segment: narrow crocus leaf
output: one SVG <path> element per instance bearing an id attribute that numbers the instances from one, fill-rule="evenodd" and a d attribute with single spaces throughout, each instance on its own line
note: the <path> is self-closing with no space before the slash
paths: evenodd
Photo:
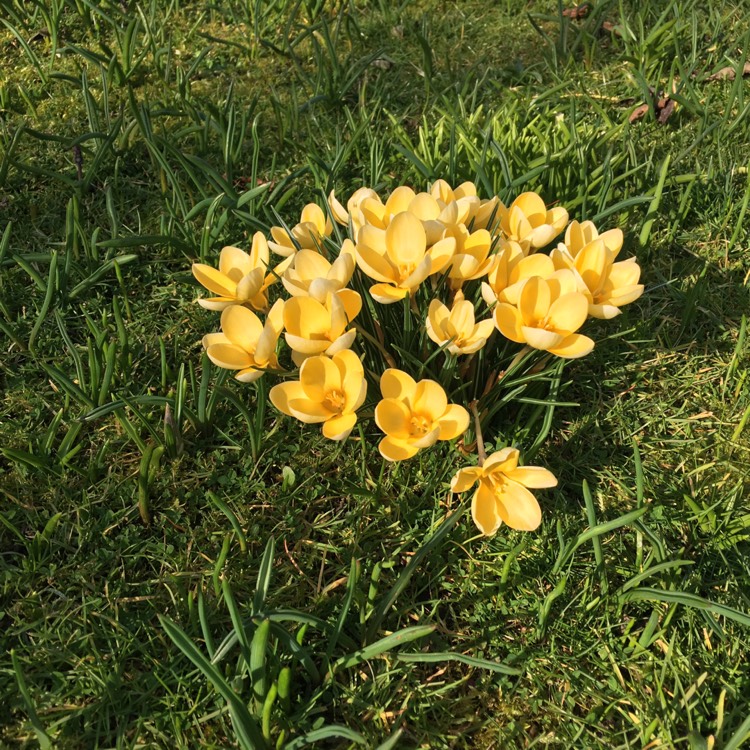
<path id="1" fill-rule="evenodd" d="M 433 653 L 399 653 L 397 656 L 398 660 L 408 663 L 435 663 L 449 661 L 455 661 L 469 666 L 488 670 L 503 674 L 514 676 L 523 674 L 524 670 L 498 662 L 470 656 L 458 653 L 446 652 L 437 652 Z"/>
<path id="2" fill-rule="evenodd" d="M 394 648 L 431 634 L 435 629 L 435 625 L 408 627 L 376 641 L 370 645 L 342 657 L 335 662 L 332 667 L 333 672 L 355 666 L 365 661 L 378 657 Z"/>

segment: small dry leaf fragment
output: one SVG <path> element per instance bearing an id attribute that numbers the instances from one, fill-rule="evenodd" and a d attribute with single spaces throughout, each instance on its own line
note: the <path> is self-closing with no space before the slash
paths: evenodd
<path id="1" fill-rule="evenodd" d="M 562 16 L 571 18 L 573 20 L 578 20 L 587 16 L 591 8 L 591 3 L 583 3 L 583 4 L 566 9 L 562 11 Z"/>
<path id="2" fill-rule="evenodd" d="M 668 97 L 666 100 L 660 100 L 657 104 L 658 115 L 656 120 L 662 125 L 666 123 L 676 108 L 676 101 Z M 660 104 L 664 101 L 663 105 Z"/>
<path id="3" fill-rule="evenodd" d="M 728 66 L 721 69 L 706 79 L 708 81 L 717 81 L 726 80 L 731 81 L 735 80 L 737 71 L 735 67 Z M 750 62 L 746 62 L 743 67 L 742 72 L 742 76 L 745 77 L 750 75 Z"/>
<path id="4" fill-rule="evenodd" d="M 616 36 L 622 36 L 620 29 L 613 22 L 609 21 L 603 21 L 601 25 L 601 32 L 607 32 Z"/>
<path id="5" fill-rule="evenodd" d="M 633 123 L 643 118 L 649 110 L 648 104 L 642 104 L 633 111 L 629 117 L 629 122 Z"/>

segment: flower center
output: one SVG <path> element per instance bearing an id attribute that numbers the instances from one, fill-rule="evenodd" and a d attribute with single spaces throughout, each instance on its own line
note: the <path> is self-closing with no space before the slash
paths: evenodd
<path id="1" fill-rule="evenodd" d="M 412 436 L 422 437 L 432 430 L 432 421 L 420 414 L 413 414 L 410 420 L 410 432 Z"/>
<path id="2" fill-rule="evenodd" d="M 344 406 L 345 398 L 345 394 L 341 391 L 337 389 L 333 389 L 326 392 L 323 401 L 323 405 L 330 410 L 336 412 L 340 412 Z"/>
<path id="3" fill-rule="evenodd" d="M 414 269 L 413 264 L 399 264 L 398 266 L 399 282 L 403 282 L 410 276 Z"/>

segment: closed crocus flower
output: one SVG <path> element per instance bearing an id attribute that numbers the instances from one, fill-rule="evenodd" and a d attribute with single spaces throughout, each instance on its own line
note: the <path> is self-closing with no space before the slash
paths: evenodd
<path id="1" fill-rule="evenodd" d="M 239 371 L 234 377 L 243 382 L 251 382 L 261 377 L 265 369 L 278 369 L 278 360 L 275 352 L 278 339 L 283 329 L 283 314 L 284 300 L 279 300 L 271 307 L 264 325 L 254 312 L 242 306 L 236 305 L 225 308 L 221 316 L 221 333 L 206 334 L 203 339 L 202 343 L 210 360 L 219 367 Z"/>
<path id="2" fill-rule="evenodd" d="M 493 269 L 489 272 L 487 281 L 482 283 L 482 297 L 489 306 L 493 306 L 498 301 L 506 302 L 515 305 L 524 282 L 533 276 L 547 278 L 554 273 L 555 267 L 549 256 L 542 254 L 536 254 L 525 256 L 521 247 L 517 242 L 501 240 L 496 256 L 497 260 Z"/>
<path id="3" fill-rule="evenodd" d="M 622 230 L 616 228 L 604 232 L 600 234 L 592 221 L 579 222 L 574 219 L 567 227 L 564 239 L 551 254 L 554 258 L 556 251 L 567 251 L 574 259 L 582 249 L 595 239 L 600 239 L 613 254 L 613 259 L 620 251 L 624 239 Z"/>
<path id="4" fill-rule="evenodd" d="M 568 220 L 568 211 L 562 207 L 556 207 L 548 210 L 542 198 L 536 192 L 525 192 L 518 196 L 506 210 L 501 210 L 501 229 L 507 239 L 518 242 L 527 254 L 547 245 L 563 230 Z"/>
<path id="5" fill-rule="evenodd" d="M 265 290 L 274 282 L 275 276 L 266 273 L 269 262 L 269 250 L 267 240 L 260 231 L 254 235 L 250 254 L 234 246 L 223 247 L 219 257 L 219 269 L 197 263 L 192 265 L 192 272 L 197 281 L 208 290 L 220 296 L 198 299 L 198 304 L 207 309 L 220 311 L 232 305 L 248 305 L 257 310 L 267 309 L 268 301 Z"/>
<path id="6" fill-rule="evenodd" d="M 493 535 L 503 523 L 516 530 L 531 531 L 537 528 L 541 521 L 541 511 L 537 500 L 529 490 L 556 487 L 557 480 L 552 473 L 542 467 L 518 466 L 519 450 L 512 448 L 506 448 L 489 455 L 481 467 L 470 467 L 459 470 L 451 481 L 451 490 L 457 494 L 471 489 L 478 481 L 479 485 L 473 497 L 471 508 L 473 520 L 481 532 L 486 535 Z"/>
<path id="7" fill-rule="evenodd" d="M 317 204 L 309 203 L 303 209 L 299 223 L 292 228 L 291 233 L 282 227 L 275 226 L 270 229 L 273 240 L 268 243 L 271 250 L 277 254 L 286 257 L 291 256 L 299 249 L 319 250 L 325 237 L 330 236 L 333 230 L 333 225 L 323 210 Z"/>
<path id="8" fill-rule="evenodd" d="M 468 181 L 463 183 L 453 190 L 446 181 L 441 179 L 436 181 L 431 188 L 430 194 L 445 205 L 455 201 L 458 205 L 460 214 L 465 217 L 462 222 L 474 230 L 481 229 L 487 229 L 493 231 L 498 221 L 499 207 L 505 208 L 496 196 L 489 199 L 479 199 L 475 184 Z"/>
<path id="9" fill-rule="evenodd" d="M 465 281 L 474 280 L 491 273 L 499 261 L 498 255 L 490 255 L 492 240 L 490 233 L 484 228 L 470 233 L 463 224 L 448 227 L 445 231 L 445 236 L 454 238 L 456 242 L 455 250 L 449 267 L 448 274 L 452 288 L 460 288 Z"/>
<path id="10" fill-rule="evenodd" d="M 520 292 L 517 305 L 501 302 L 496 305 L 493 314 L 495 325 L 505 337 L 513 341 L 526 344 L 536 349 L 547 351 L 562 358 L 576 358 L 584 356 L 593 349 L 594 343 L 589 337 L 575 332 L 584 324 L 588 314 L 588 299 L 577 288 L 576 278 L 570 270 L 557 271 L 553 276 L 546 280 L 536 276 L 526 280 Z"/>
<path id="11" fill-rule="evenodd" d="M 451 440 L 465 432 L 469 423 L 469 413 L 462 406 L 448 403 L 446 394 L 439 384 L 431 380 L 423 380 L 417 383 L 405 372 L 393 368 L 385 370 L 381 377 L 380 386 L 383 397 L 375 409 L 375 422 L 386 435 L 379 444 L 380 453 L 388 461 L 398 461 L 413 457 L 419 450 L 430 446 L 439 440 Z"/>
<path id="12" fill-rule="evenodd" d="M 426 328 L 429 338 L 439 345 L 445 346 L 450 353 L 456 355 L 471 354 L 482 348 L 494 329 L 494 320 L 488 319 L 475 323 L 474 305 L 465 299 L 459 290 L 456 295 L 451 309 L 435 298 L 430 304 L 426 324 Z"/>
<path id="13" fill-rule="evenodd" d="M 466 221 L 469 210 L 469 204 L 460 205 L 454 200 L 446 204 L 436 199 L 429 193 L 423 192 L 416 195 L 409 205 L 408 211 L 417 217 L 422 223 L 426 234 L 428 246 L 433 245 L 443 237 L 447 228 L 451 230 Z"/>
<path id="14" fill-rule="evenodd" d="M 395 216 L 408 210 L 411 203 L 417 194 L 408 186 L 398 186 L 390 195 L 384 205 L 378 196 L 366 197 L 358 204 L 358 208 L 361 213 L 361 226 L 369 225 L 378 229 L 386 229 Z"/>
<path id="15" fill-rule="evenodd" d="M 394 303 L 414 292 L 429 275 L 442 271 L 449 263 L 455 247 L 455 240 L 451 238 L 442 239 L 428 250 L 425 230 L 420 220 L 410 212 L 402 212 L 393 218 L 385 231 L 366 224 L 359 232 L 356 250 L 357 263 L 364 273 L 378 282 L 369 289 L 374 300 L 384 304 Z"/>
<path id="16" fill-rule="evenodd" d="M 301 365 L 298 381 L 287 382 L 274 386 L 269 393 L 270 400 L 278 410 L 305 423 L 321 423 L 324 437 L 337 441 L 344 440 L 350 433 L 356 423 L 356 411 L 363 403 L 366 395 L 367 385 L 362 364 L 358 356 L 350 350 L 342 350 L 330 358 L 323 356 L 314 356 L 307 359 Z"/>
<path id="17" fill-rule="evenodd" d="M 357 315 L 361 309 L 362 303 L 360 295 L 352 290 L 344 289 L 338 292 L 329 293 L 324 304 L 311 297 L 303 296 L 293 297 L 285 302 L 283 315 L 286 341 L 292 350 L 292 359 L 298 367 L 307 357 L 324 354 L 330 356 L 351 347 L 357 332 L 353 329 L 347 330 L 348 325 Z"/>
<path id="18" fill-rule="evenodd" d="M 331 191 L 328 198 L 328 202 L 332 215 L 337 223 L 347 226 L 351 221 L 354 237 L 365 222 L 360 209 L 360 204 L 367 199 L 374 201 L 376 203 L 382 203 L 381 199 L 375 191 L 368 187 L 362 187 L 355 191 L 347 202 L 346 210 L 335 197 L 335 192 Z"/>
<path id="19" fill-rule="evenodd" d="M 282 283 L 291 296 L 310 296 L 322 303 L 326 301 L 328 294 L 342 290 L 348 284 L 355 269 L 354 245 L 351 240 L 347 239 L 342 244 L 340 254 L 332 264 L 319 253 L 313 250 L 301 250 L 295 254 L 289 266 L 282 275 Z"/>
<path id="20" fill-rule="evenodd" d="M 557 248 L 551 257 L 557 267 L 571 270 L 575 273 L 579 290 L 586 296 L 589 305 L 587 314 L 598 319 L 610 319 L 620 314 L 620 307 L 637 299 L 642 295 L 645 287 L 639 283 L 641 270 L 635 258 L 613 263 L 616 253 L 608 247 L 602 236 L 590 242 L 577 252 L 574 258 L 566 249 Z"/>

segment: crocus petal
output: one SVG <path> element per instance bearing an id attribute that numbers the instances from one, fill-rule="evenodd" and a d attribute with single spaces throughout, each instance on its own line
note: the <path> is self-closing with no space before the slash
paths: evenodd
<path id="1" fill-rule="evenodd" d="M 345 350 L 350 349 L 356 337 L 356 329 L 350 329 L 334 340 L 324 351 L 327 356 L 332 356 Z"/>
<path id="2" fill-rule="evenodd" d="M 576 292 L 564 295 L 553 302 L 549 309 L 548 316 L 549 322 L 555 330 L 562 332 L 573 332 L 582 326 L 586 319 L 588 312 L 588 302 L 583 294 Z"/>
<path id="3" fill-rule="evenodd" d="M 216 311 L 222 311 L 229 306 L 237 304 L 237 300 L 233 298 L 221 297 L 215 297 L 211 298 L 199 298 L 197 301 L 199 305 L 205 309 Z"/>
<path id="4" fill-rule="evenodd" d="M 442 415 L 436 420 L 440 430 L 438 439 L 443 441 L 454 439 L 465 432 L 468 427 L 470 419 L 468 411 L 462 406 L 455 404 L 450 404 Z"/>
<path id="5" fill-rule="evenodd" d="M 206 351 L 209 358 L 215 365 L 225 369 L 243 369 L 253 365 L 254 361 L 250 354 L 238 346 L 231 344 L 220 344 L 211 345 Z"/>
<path id="6" fill-rule="evenodd" d="M 319 402 L 323 401 L 327 392 L 334 390 L 341 391 L 342 387 L 340 371 L 328 357 L 319 356 L 306 359 L 300 370 L 299 379 L 305 393 L 305 397 L 311 400 Z"/>
<path id="7" fill-rule="evenodd" d="M 289 347 L 295 352 L 305 355 L 320 354 L 326 351 L 331 343 L 327 338 L 323 339 L 309 339 L 294 335 L 287 331 L 285 334 L 285 339 Z"/>
<path id="8" fill-rule="evenodd" d="M 412 377 L 403 371 L 393 368 L 389 368 L 382 373 L 379 384 L 382 395 L 384 399 L 396 399 L 406 401 L 410 406 L 413 402 L 414 396 L 416 389 L 416 383 Z"/>
<path id="9" fill-rule="evenodd" d="M 525 343 L 525 338 L 522 330 L 523 324 L 521 315 L 517 308 L 506 303 L 498 303 L 494 309 L 493 318 L 495 325 L 502 334 L 504 336 L 510 340 L 519 343 Z"/>
<path id="10" fill-rule="evenodd" d="M 544 224 L 535 228 L 534 228 L 528 238 L 531 244 L 535 248 L 542 248 L 549 244 L 559 232 L 559 230 L 548 224 Z"/>
<path id="11" fill-rule="evenodd" d="M 369 292 L 373 299 L 381 304 L 391 304 L 402 300 L 409 294 L 409 290 L 393 286 L 389 284 L 376 284 L 370 287 Z"/>
<path id="12" fill-rule="evenodd" d="M 231 344 L 230 340 L 226 336 L 224 333 L 210 333 L 203 336 L 201 344 L 204 348 L 208 348 L 209 346 L 221 343 L 222 344 Z"/>
<path id="13" fill-rule="evenodd" d="M 498 512 L 497 503 L 493 490 L 488 484 L 481 482 L 472 499 L 471 511 L 474 522 L 482 534 L 489 536 L 493 535 L 498 529 L 502 522 L 502 520 Z"/>
<path id="14" fill-rule="evenodd" d="M 392 216 L 408 210 L 410 204 L 415 196 L 414 190 L 407 186 L 399 186 L 391 194 L 385 204 L 385 216 Z"/>
<path id="15" fill-rule="evenodd" d="M 483 467 L 484 474 L 487 475 L 494 472 L 507 473 L 515 469 L 517 465 L 519 457 L 519 453 L 518 449 L 511 447 L 506 447 L 489 455 L 485 461 Z"/>
<path id="16" fill-rule="evenodd" d="M 446 393 L 438 383 L 429 379 L 425 379 L 417 383 L 414 395 L 414 400 L 412 406 L 413 412 L 427 417 L 430 421 L 435 422 L 445 413 L 448 406 Z"/>
<path id="17" fill-rule="evenodd" d="M 396 214 L 386 230 L 386 250 L 389 258 L 395 266 L 416 266 L 423 259 L 426 248 L 426 236 L 423 226 L 417 217 L 409 212 Z"/>
<path id="18" fill-rule="evenodd" d="M 527 466 L 525 467 L 519 467 L 506 473 L 509 479 L 528 488 L 534 488 L 538 489 L 556 487 L 558 482 L 556 477 L 548 470 L 542 467 Z"/>
<path id="19" fill-rule="evenodd" d="M 236 283 L 244 276 L 251 272 L 254 266 L 249 255 L 239 248 L 232 246 L 226 246 L 221 251 L 219 257 L 219 271 Z"/>
<path id="20" fill-rule="evenodd" d="M 262 377 L 265 371 L 254 368 L 247 368 L 236 373 L 235 378 L 237 380 L 244 383 L 250 383 L 255 381 Z"/>
<path id="21" fill-rule="evenodd" d="M 408 209 L 409 213 L 413 214 L 421 221 L 427 221 L 437 219 L 441 212 L 440 206 L 432 195 L 423 192 L 416 195 L 409 204 Z"/>
<path id="22" fill-rule="evenodd" d="M 431 260 L 431 274 L 442 272 L 450 263 L 455 252 L 456 244 L 455 238 L 451 237 L 446 237 L 433 245 L 427 254 Z"/>
<path id="23" fill-rule="evenodd" d="M 525 283 L 519 295 L 518 308 L 520 310 L 523 321 L 526 326 L 534 326 L 547 315 L 551 301 L 551 296 L 548 284 L 542 279 L 538 277 L 531 277 Z"/>
<path id="24" fill-rule="evenodd" d="M 234 298 L 236 289 L 236 283 L 218 270 L 210 266 L 196 263 L 192 265 L 192 272 L 197 281 L 208 290 L 220 296 Z"/>
<path id="25" fill-rule="evenodd" d="M 259 267 L 252 270 L 240 279 L 237 284 L 236 295 L 239 301 L 245 301 L 252 300 L 261 290 L 264 281 L 265 269 Z"/>
<path id="26" fill-rule="evenodd" d="M 349 220 L 349 215 L 340 202 L 336 199 L 334 190 L 331 190 L 328 197 L 328 204 L 332 214 L 336 222 L 343 225 L 347 224 Z"/>
<path id="27" fill-rule="evenodd" d="M 459 470 L 454 476 L 451 481 L 451 491 L 455 493 L 461 493 L 466 491 L 472 487 L 483 475 L 482 468 L 478 467 L 468 467 Z"/>
<path id="28" fill-rule="evenodd" d="M 350 289 L 342 289 L 336 293 L 336 297 L 340 300 L 343 305 L 347 321 L 350 322 L 354 320 L 362 309 L 362 299 L 359 293 Z"/>
<path id="29" fill-rule="evenodd" d="M 538 328 L 523 326 L 522 331 L 526 343 L 533 348 L 546 351 L 562 343 L 565 338 L 565 334 L 562 334 L 555 331 Z"/>
<path id="30" fill-rule="evenodd" d="M 553 354 L 560 357 L 569 359 L 582 357 L 590 353 L 594 347 L 594 341 L 582 334 L 572 333 L 559 344 L 547 350 Z"/>
<path id="31" fill-rule="evenodd" d="M 381 440 L 378 447 L 381 454 L 388 461 L 399 461 L 412 458 L 420 450 L 412 444 L 408 442 L 387 436 Z"/>
<path id="32" fill-rule="evenodd" d="M 339 441 L 346 439 L 348 437 L 356 423 L 357 417 L 355 413 L 347 413 L 332 418 L 326 421 L 322 427 L 322 432 L 325 437 L 332 440 Z"/>
<path id="33" fill-rule="evenodd" d="M 387 435 L 398 439 L 407 440 L 410 436 L 410 427 L 411 411 L 403 402 L 396 399 L 389 398 L 385 398 L 378 403 L 375 410 L 375 421 L 379 429 Z"/>
<path id="34" fill-rule="evenodd" d="M 521 485 L 511 481 L 506 484 L 501 492 L 496 495 L 498 512 L 503 521 L 511 528 L 524 531 L 531 531 L 537 528 L 541 522 L 541 509 L 534 495 Z"/>
<path id="35" fill-rule="evenodd" d="M 331 314 L 320 302 L 308 297 L 294 297 L 286 301 L 283 312 L 284 324 L 287 331 L 303 338 L 309 338 L 315 335 L 322 335 L 329 331 L 331 324 Z"/>
<path id="36" fill-rule="evenodd" d="M 257 315 L 245 307 L 238 305 L 234 305 L 222 311 L 221 322 L 221 328 L 231 342 L 248 352 L 254 352 L 259 338 L 263 330 L 263 325 Z"/>

